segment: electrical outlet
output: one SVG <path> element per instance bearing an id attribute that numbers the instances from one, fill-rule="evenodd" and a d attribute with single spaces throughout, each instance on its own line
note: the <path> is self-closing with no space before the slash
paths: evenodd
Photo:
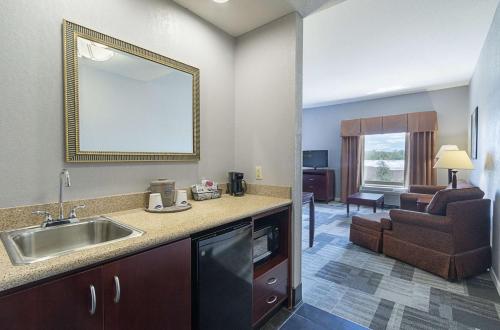
<path id="1" fill-rule="evenodd" d="M 262 171 L 262 167 L 260 166 L 256 166 L 256 180 L 262 180 L 263 178 Z"/>

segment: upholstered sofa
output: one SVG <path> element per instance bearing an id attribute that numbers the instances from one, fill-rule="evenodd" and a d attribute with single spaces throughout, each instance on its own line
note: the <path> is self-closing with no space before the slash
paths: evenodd
<path id="1" fill-rule="evenodd" d="M 390 230 L 383 230 L 383 254 L 395 258 L 450 280 L 460 279 L 480 274 L 488 269 L 491 265 L 490 230 L 490 200 L 483 199 L 484 193 L 477 187 L 461 189 L 443 189 L 436 192 L 425 213 L 408 210 L 390 210 L 390 216 L 392 225 Z"/>

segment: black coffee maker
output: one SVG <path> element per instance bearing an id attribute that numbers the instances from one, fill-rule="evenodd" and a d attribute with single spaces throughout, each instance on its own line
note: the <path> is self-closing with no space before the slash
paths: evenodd
<path id="1" fill-rule="evenodd" d="M 239 172 L 229 172 L 229 176 L 228 191 L 229 194 L 235 196 L 243 196 L 244 194 L 247 190 L 247 186 L 245 180 L 243 180 L 244 174 Z"/>

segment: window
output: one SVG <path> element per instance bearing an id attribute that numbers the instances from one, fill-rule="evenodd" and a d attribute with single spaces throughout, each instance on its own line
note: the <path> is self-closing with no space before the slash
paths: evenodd
<path id="1" fill-rule="evenodd" d="M 407 163 L 406 158 L 406 133 L 392 133 L 390 134 L 366 135 L 364 137 L 363 177 L 363 185 L 392 186 L 405 186 L 406 168 Z"/>

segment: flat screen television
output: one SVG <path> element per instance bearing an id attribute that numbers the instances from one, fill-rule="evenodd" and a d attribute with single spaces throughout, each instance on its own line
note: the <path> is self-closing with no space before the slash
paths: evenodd
<path id="1" fill-rule="evenodd" d="M 328 150 L 306 150 L 304 151 L 303 152 L 303 167 L 314 168 L 314 169 L 319 168 L 327 168 L 328 166 Z"/>

